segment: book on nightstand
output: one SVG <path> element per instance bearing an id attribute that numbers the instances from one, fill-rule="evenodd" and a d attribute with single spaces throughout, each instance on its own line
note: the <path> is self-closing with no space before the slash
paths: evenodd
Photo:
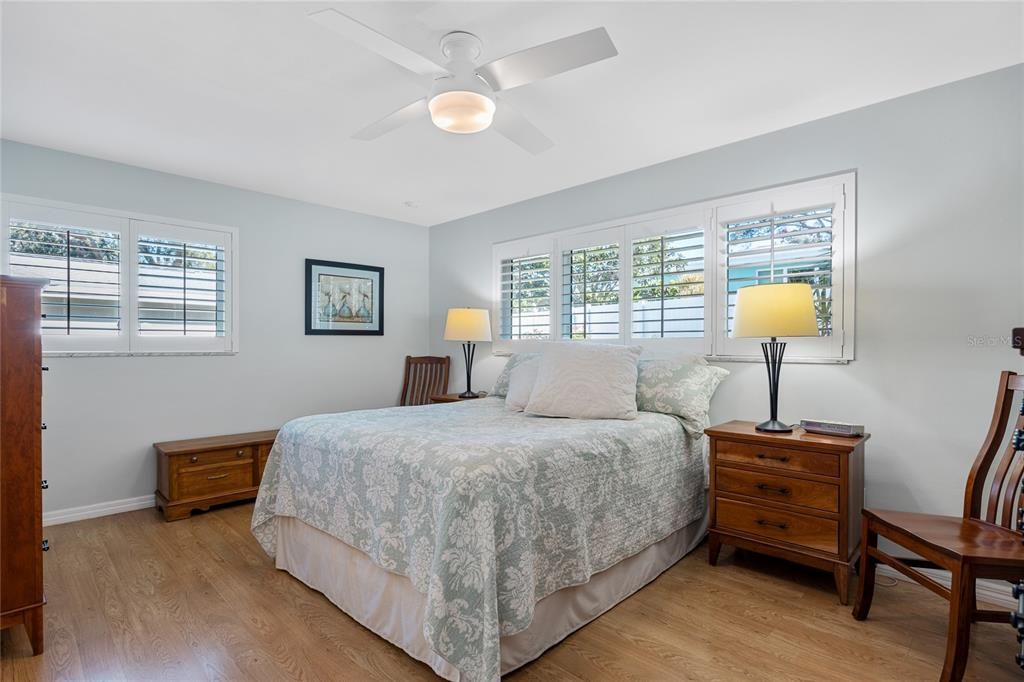
<path id="1" fill-rule="evenodd" d="M 829 435 L 852 437 L 862 436 L 864 433 L 864 426 L 860 424 L 852 424 L 843 422 L 828 420 L 800 419 L 800 426 L 807 432 Z"/>

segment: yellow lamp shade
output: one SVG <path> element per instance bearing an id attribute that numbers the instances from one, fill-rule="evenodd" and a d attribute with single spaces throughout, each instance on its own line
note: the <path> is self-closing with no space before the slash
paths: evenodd
<path id="1" fill-rule="evenodd" d="M 492 340 L 489 312 L 487 309 L 459 308 L 452 308 L 447 311 L 447 316 L 444 339 L 450 341 L 477 342 L 488 342 Z"/>
<path id="2" fill-rule="evenodd" d="M 796 337 L 819 336 L 811 286 L 805 283 L 783 283 L 749 286 L 738 290 L 732 337 Z"/>

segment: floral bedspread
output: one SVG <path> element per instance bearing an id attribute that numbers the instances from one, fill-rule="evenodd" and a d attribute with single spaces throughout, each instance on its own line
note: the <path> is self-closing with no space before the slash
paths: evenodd
<path id="1" fill-rule="evenodd" d="M 531 624 L 535 603 L 555 590 L 589 581 L 590 576 L 662 539 L 704 515 L 703 437 L 688 435 L 676 417 L 644 412 L 634 421 L 564 419 L 533 417 L 506 410 L 502 399 L 487 398 L 444 405 L 392 408 L 303 417 L 289 422 L 280 431 L 267 464 L 254 511 L 251 530 L 271 557 L 277 546 L 276 517 L 292 516 L 366 553 L 379 567 L 406 576 L 427 599 L 424 634 L 434 650 L 460 670 L 465 680 L 498 680 L 500 668 L 499 637 L 522 631 Z"/>

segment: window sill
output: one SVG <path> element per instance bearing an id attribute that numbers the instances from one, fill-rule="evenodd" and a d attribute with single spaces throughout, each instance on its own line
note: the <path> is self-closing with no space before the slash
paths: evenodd
<path id="1" fill-rule="evenodd" d="M 152 357 L 179 356 L 230 356 L 237 355 L 239 351 L 168 351 L 138 352 L 116 351 L 43 351 L 42 356 L 47 357 Z"/>
<path id="2" fill-rule="evenodd" d="M 851 358 L 812 358 L 795 356 L 793 357 L 784 357 L 783 364 L 823 364 L 846 365 L 851 362 Z M 764 364 L 764 360 L 763 356 L 749 356 L 703 355 L 704 359 L 710 362 L 725 363 L 753 363 Z M 492 352 L 492 355 L 496 357 L 510 357 L 517 351 L 501 350 Z"/>
<path id="3" fill-rule="evenodd" d="M 852 359 L 846 358 L 826 358 L 804 357 L 797 356 L 793 357 L 784 356 L 783 360 L 783 364 L 826 364 L 845 365 L 850 363 Z M 764 356 L 728 356 L 706 355 L 704 357 L 708 362 L 727 363 L 752 363 L 765 364 Z"/>

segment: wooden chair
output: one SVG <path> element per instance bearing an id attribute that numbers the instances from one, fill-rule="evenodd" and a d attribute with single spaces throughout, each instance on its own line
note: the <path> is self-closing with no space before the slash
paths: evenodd
<path id="1" fill-rule="evenodd" d="M 950 604 L 946 652 L 940 680 L 946 682 L 961 680 L 966 668 L 972 622 L 1009 622 L 1009 612 L 977 609 L 975 588 L 977 579 L 1001 579 L 1016 583 L 1024 577 L 1024 518 L 1018 510 L 1024 499 L 1021 486 L 1024 475 L 1024 404 L 1017 415 L 1011 415 L 1015 392 L 1024 392 L 1024 377 L 1005 370 L 1000 377 L 995 409 L 986 439 L 972 467 L 967 481 L 962 518 L 915 513 L 864 509 L 863 515 L 859 582 L 853 615 L 858 621 L 866 618 L 872 602 L 877 562 L 882 562 L 948 600 Z M 923 558 L 898 558 L 878 549 L 878 535 Z M 944 569 L 951 572 L 951 587 L 947 588 L 914 568 Z M 1001 445 L 1012 424 L 1014 429 L 1007 445 Z M 1004 454 L 992 469 L 1001 448 Z"/>
<path id="2" fill-rule="evenodd" d="M 399 406 L 422 405 L 430 402 L 430 396 L 446 393 L 448 389 L 450 362 L 450 356 L 439 357 L 431 356 L 422 356 L 418 357 L 406 356 L 404 378 Z"/>

